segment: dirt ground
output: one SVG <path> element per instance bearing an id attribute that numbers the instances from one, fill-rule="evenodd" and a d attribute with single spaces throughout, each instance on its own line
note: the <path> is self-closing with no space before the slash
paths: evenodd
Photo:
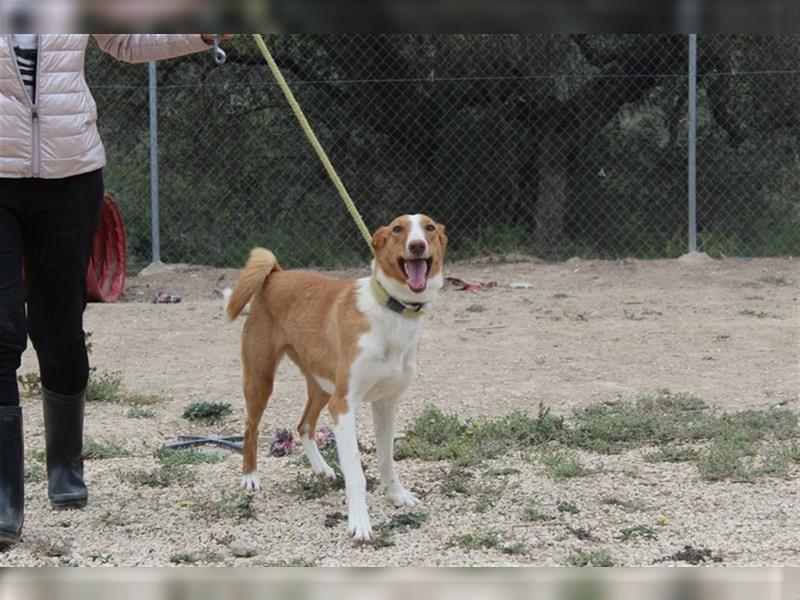
<path id="1" fill-rule="evenodd" d="M 191 508 L 198 498 L 217 499 L 238 489 L 241 459 L 235 454 L 220 463 L 196 465 L 197 482 L 163 488 L 138 487 L 120 480 L 124 470 L 156 467 L 153 451 L 184 433 L 240 434 L 244 427 L 240 387 L 239 335 L 244 320 L 229 325 L 212 284 L 221 273 L 232 284 L 236 271 L 185 267 L 172 272 L 132 277 L 123 304 L 89 306 L 86 329 L 92 333 L 93 363 L 99 370 L 121 371 L 127 392 L 165 396 L 150 419 L 128 419 L 125 404 L 90 404 L 87 409 L 86 434 L 98 440 L 118 439 L 133 455 L 125 458 L 86 461 L 91 504 L 82 512 L 54 512 L 48 507 L 45 482 L 29 482 L 23 543 L 0 555 L 0 565 L 170 565 L 178 554 L 194 554 L 197 564 L 246 565 L 304 562 L 319 565 L 562 565 L 575 550 L 608 549 L 617 565 L 648 565 L 691 544 L 719 552 L 725 565 L 797 565 L 800 561 L 800 465 L 794 463 L 787 478 L 762 478 L 756 483 L 704 482 L 692 464 L 645 463 L 640 449 L 617 455 L 580 454 L 587 466 L 603 468 L 599 473 L 562 481 L 550 479 L 541 465 L 514 454 L 492 461 L 489 467 L 518 469 L 506 477 L 496 505 L 485 514 L 474 511 L 472 498 L 446 497 L 438 487 L 447 465 L 413 460 L 398 462 L 401 479 L 421 496 L 428 519 L 420 528 L 397 535 L 392 547 L 354 546 L 341 523 L 326 528 L 325 514 L 345 510 L 343 490 L 312 500 L 299 499 L 290 487 L 297 473 L 305 469 L 295 457 L 272 458 L 267 449 L 276 429 L 295 426 L 305 402 L 304 382 L 294 366 L 285 361 L 263 422 L 259 468 L 264 489 L 254 498 L 255 518 L 204 518 Z M 733 411 L 781 406 L 800 411 L 798 261 L 793 259 L 713 260 L 697 254 L 677 260 L 638 261 L 486 262 L 449 265 L 447 274 L 471 281 L 497 281 L 497 287 L 478 292 L 444 291 L 428 319 L 420 353 L 419 375 L 401 405 L 399 432 L 428 402 L 468 419 L 507 414 L 518 407 L 534 415 L 540 402 L 558 414 L 569 415 L 574 408 L 663 389 L 693 393 L 719 409 Z M 523 553 L 509 556 L 498 549 L 468 550 L 449 544 L 455 535 L 490 529 L 499 532 L 504 543 L 523 543 Z M 234 411 L 218 426 L 196 426 L 181 417 L 185 405 L 199 401 L 231 403 Z M 41 411 L 36 398 L 24 400 L 27 450 L 43 449 Z M 378 489 L 368 495 L 373 524 L 384 522 L 397 512 Z M 617 540 L 621 527 L 658 524 L 658 540 Z M 521 518 L 522 507 L 532 500 L 559 516 L 555 521 L 528 523 Z M 184 302 L 168 306 L 149 303 L 153 292 L 180 293 Z M 611 495 L 643 505 L 636 514 L 600 501 Z M 359 415 L 360 439 L 371 445 L 371 417 L 365 409 Z M 567 526 L 591 528 L 593 541 L 581 541 L 568 531 Z M 558 514 L 555 506 L 568 500 L 582 509 L 577 515 Z M 35 356 L 28 350 L 21 373 L 36 370 Z M 234 557 L 235 546 L 249 545 L 255 556 Z M 363 457 L 368 472 L 376 474 L 373 456 Z"/>

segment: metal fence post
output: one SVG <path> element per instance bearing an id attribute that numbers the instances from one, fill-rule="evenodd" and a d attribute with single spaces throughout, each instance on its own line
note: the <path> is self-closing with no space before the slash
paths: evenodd
<path id="1" fill-rule="evenodd" d="M 148 64 L 149 74 L 149 126 L 150 160 L 151 220 L 152 263 L 156 265 L 161 263 L 160 246 L 159 188 L 158 181 L 158 143 L 156 63 L 150 60 Z"/>
<path id="2" fill-rule="evenodd" d="M 689 34 L 689 65 L 688 98 L 689 129 L 688 134 L 688 180 L 689 240 L 688 251 L 693 252 L 697 251 L 696 176 L 696 162 L 697 94 L 696 86 L 697 82 L 697 34 Z"/>

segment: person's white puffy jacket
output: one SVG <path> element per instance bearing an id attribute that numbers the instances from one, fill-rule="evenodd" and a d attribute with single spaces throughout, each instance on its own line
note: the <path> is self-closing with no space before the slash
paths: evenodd
<path id="1" fill-rule="evenodd" d="M 1 34 L 0 39 L 0 178 L 63 178 L 96 170 L 105 166 L 106 156 L 96 125 L 97 109 L 84 77 L 85 51 L 89 35 L 75 34 L 40 34 L 37 69 L 36 104 L 32 103 L 22 83 L 10 34 Z M 200 35 L 130 34 L 94 35 L 102 50 L 125 62 L 141 62 L 175 57 L 209 49 Z"/>

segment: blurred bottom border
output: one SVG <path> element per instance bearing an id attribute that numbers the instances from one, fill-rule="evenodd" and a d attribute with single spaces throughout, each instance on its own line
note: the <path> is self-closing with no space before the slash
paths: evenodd
<path id="1" fill-rule="evenodd" d="M 620 568 L 598 569 L 540 568 L 293 568 L 164 568 L 25 569 L 0 568 L 0 600 L 129 600 L 145 598 L 149 600 L 241 600 L 274 598 L 305 600 L 382 600 L 424 599 L 429 600 L 604 600 L 800 600 L 800 567 L 751 568 Z"/>

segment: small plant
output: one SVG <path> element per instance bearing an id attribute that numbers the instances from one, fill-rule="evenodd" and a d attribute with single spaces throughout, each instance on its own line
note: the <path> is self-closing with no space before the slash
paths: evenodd
<path id="1" fill-rule="evenodd" d="M 307 500 L 321 498 L 333 490 L 331 483 L 324 479 L 312 473 L 305 472 L 297 473 L 291 489 L 294 493 L 301 498 Z"/>
<path id="2" fill-rule="evenodd" d="M 167 399 L 156 395 L 152 395 L 132 394 L 134 395 L 129 395 L 124 398 L 124 403 L 136 408 L 148 407 L 165 402 Z"/>
<path id="3" fill-rule="evenodd" d="M 591 532 L 588 528 L 580 527 L 576 527 L 568 526 L 567 530 L 580 540 L 584 540 L 585 541 L 594 539 Z"/>
<path id="4" fill-rule="evenodd" d="M 513 475 L 517 475 L 521 474 L 521 470 L 514 468 L 498 468 L 496 469 L 490 469 L 486 471 L 485 475 L 489 477 L 504 477 Z"/>
<path id="5" fill-rule="evenodd" d="M 575 317 L 575 321 L 580 323 L 584 323 L 589 322 L 589 321 L 588 317 L 584 314 L 582 313 L 578 313 Z"/>
<path id="6" fill-rule="evenodd" d="M 293 558 L 286 560 L 271 561 L 261 564 L 259 560 L 260 566 L 271 567 L 317 567 L 317 563 L 314 561 L 301 558 Z"/>
<path id="7" fill-rule="evenodd" d="M 484 483 L 480 483 L 473 487 L 473 494 L 475 497 L 475 504 L 474 508 L 476 512 L 483 514 L 495 506 L 501 496 L 502 492 L 501 488 L 488 485 Z"/>
<path id="8" fill-rule="evenodd" d="M 218 423 L 225 416 L 232 413 L 232 409 L 230 403 L 199 402 L 189 404 L 182 413 L 184 418 L 191 421 L 201 421 L 210 424 Z"/>
<path id="9" fill-rule="evenodd" d="M 700 453 L 695 449 L 670 445 L 666 445 L 659 448 L 656 452 L 645 455 L 644 458 L 647 462 L 655 463 L 666 462 L 674 463 L 689 462 L 695 462 L 699 457 Z"/>
<path id="10" fill-rule="evenodd" d="M 690 545 L 685 545 L 683 549 L 671 555 L 657 560 L 656 562 L 686 562 L 692 565 L 699 565 L 700 563 L 711 562 L 720 563 L 723 559 L 720 554 L 714 555 L 710 549 L 704 548 L 695 548 Z"/>
<path id="11" fill-rule="evenodd" d="M 782 275 L 776 275 L 768 274 L 761 277 L 760 281 L 765 284 L 769 285 L 780 286 L 788 286 L 792 285 L 792 281 Z"/>
<path id="12" fill-rule="evenodd" d="M 338 523 L 347 521 L 347 515 L 341 512 L 336 511 L 325 515 L 324 526 L 330 528 L 334 527 L 338 525 Z"/>
<path id="13" fill-rule="evenodd" d="M 32 372 L 17 377 L 17 379 L 24 392 L 30 395 L 37 395 L 41 393 L 41 383 L 40 374 Z"/>
<path id="14" fill-rule="evenodd" d="M 47 475 L 45 471 L 40 464 L 34 464 L 25 468 L 24 476 L 26 482 L 32 483 L 36 483 L 44 481 L 47 479 Z"/>
<path id="15" fill-rule="evenodd" d="M 500 539 L 499 534 L 495 531 L 486 531 L 460 535 L 452 540 L 451 545 L 456 545 L 468 550 L 490 549 L 497 548 L 500 544 Z"/>
<path id="16" fill-rule="evenodd" d="M 639 525 L 621 529 L 619 539 L 623 542 L 638 538 L 649 540 L 656 540 L 658 537 L 656 530 L 652 526 L 646 525 Z"/>
<path id="17" fill-rule="evenodd" d="M 485 307 L 483 305 L 479 304 L 470 304 L 465 310 L 470 313 L 482 313 L 485 311 Z"/>
<path id="18" fill-rule="evenodd" d="M 162 448 L 155 452 L 156 457 L 165 467 L 172 467 L 180 465 L 193 465 L 207 463 L 213 464 L 225 461 L 228 457 L 224 454 L 209 452 L 205 452 L 194 448 L 190 448 L 182 450 L 177 450 L 166 448 Z"/>
<path id="19" fill-rule="evenodd" d="M 558 299 L 565 299 L 571 297 L 567 294 L 558 292 L 560 293 L 555 293 L 553 296 L 553 298 Z"/>
<path id="20" fill-rule="evenodd" d="M 623 308 L 624 318 L 626 320 L 641 321 L 646 319 L 646 317 L 641 315 L 638 315 L 638 316 L 634 313 Z"/>
<path id="21" fill-rule="evenodd" d="M 169 561 L 174 564 L 193 564 L 199 561 L 199 557 L 194 553 L 188 552 L 182 551 L 184 552 L 178 552 L 173 554 L 169 557 Z"/>
<path id="22" fill-rule="evenodd" d="M 746 309 L 738 312 L 739 315 L 746 316 L 751 316 L 759 319 L 774 318 L 781 318 L 774 314 L 761 311 L 755 311 L 750 309 Z"/>
<path id="23" fill-rule="evenodd" d="M 575 504 L 567 501 L 562 501 L 557 505 L 557 509 L 559 512 L 571 514 L 579 514 L 580 510 Z"/>
<path id="24" fill-rule="evenodd" d="M 614 567 L 614 561 L 610 553 L 604 549 L 594 550 L 589 552 L 579 551 L 572 553 L 567 560 L 567 565 L 575 567 L 584 567 L 588 566 L 597 567 Z"/>
<path id="25" fill-rule="evenodd" d="M 87 460 L 102 460 L 120 458 L 130 456 L 130 453 L 120 441 L 112 439 L 107 441 L 99 441 L 87 436 L 84 440 L 83 449 L 83 457 Z"/>
<path id="26" fill-rule="evenodd" d="M 602 502 L 607 505 L 618 507 L 628 512 L 636 512 L 645 510 L 645 507 L 641 503 L 634 501 L 623 500 L 616 497 L 606 497 Z"/>
<path id="27" fill-rule="evenodd" d="M 158 488 L 165 488 L 176 484 L 185 485 L 193 482 L 195 479 L 194 473 L 184 465 L 179 465 L 169 466 L 165 465 L 152 470 L 147 470 L 139 469 L 126 472 L 122 470 L 119 474 L 120 480 L 136 486 L 142 486 Z"/>
<path id="28" fill-rule="evenodd" d="M 542 456 L 542 460 L 550 476 L 556 479 L 564 479 L 583 476 L 590 472 L 582 463 L 577 455 L 571 452 L 560 452 L 554 451 L 546 453 Z"/>
<path id="29" fill-rule="evenodd" d="M 395 515 L 385 523 L 378 526 L 375 530 L 371 545 L 376 548 L 381 548 L 394 546 L 394 534 L 399 533 L 404 533 L 410 530 L 420 528 L 427 521 L 428 517 L 427 513 L 421 512 L 407 513 Z M 346 520 L 346 516 L 339 513 L 332 513 L 326 516 L 325 526 L 333 526 L 340 520 Z"/>
<path id="30" fill-rule="evenodd" d="M 527 548 L 524 544 L 520 542 L 504 544 L 501 549 L 503 553 L 508 555 L 515 556 L 523 555 L 527 552 Z"/>
<path id="31" fill-rule="evenodd" d="M 462 468 L 454 467 L 442 478 L 439 484 L 443 494 L 448 497 L 453 497 L 459 494 L 464 495 L 471 495 L 473 490 L 472 485 L 473 474 Z"/>
<path id="32" fill-rule="evenodd" d="M 152 409 L 139 407 L 140 406 L 132 406 L 126 413 L 126 417 L 133 419 L 147 419 L 155 417 L 155 413 Z"/>
<path id="33" fill-rule="evenodd" d="M 522 516 L 524 520 L 531 522 L 545 522 L 554 520 L 557 517 L 544 513 L 543 511 L 536 503 L 529 503 L 523 510 Z"/>
<path id="34" fill-rule="evenodd" d="M 46 458 L 45 450 L 30 450 L 28 453 L 29 458 L 38 462 L 44 463 Z"/>
<path id="35" fill-rule="evenodd" d="M 210 520 L 217 520 L 223 518 L 233 518 L 241 520 L 248 520 L 256 517 L 256 512 L 253 503 L 254 498 L 252 494 L 242 492 L 234 493 L 223 492 L 221 498 L 217 500 L 204 500 L 192 502 L 190 506 L 193 510 L 201 514 L 206 518 Z"/>
<path id="36" fill-rule="evenodd" d="M 121 392 L 122 384 L 122 377 L 121 373 L 104 371 L 99 374 L 93 370 L 88 382 L 86 392 L 86 402 L 109 403 L 119 402 L 122 396 Z"/>
<path id="37" fill-rule="evenodd" d="M 743 437 L 735 435 L 729 435 L 715 440 L 705 455 L 701 457 L 698 463 L 698 467 L 702 478 L 711 481 L 717 481 L 725 479 L 730 479 L 738 481 L 752 481 L 756 475 L 753 457 L 756 453 L 756 448 L 753 442 Z"/>

